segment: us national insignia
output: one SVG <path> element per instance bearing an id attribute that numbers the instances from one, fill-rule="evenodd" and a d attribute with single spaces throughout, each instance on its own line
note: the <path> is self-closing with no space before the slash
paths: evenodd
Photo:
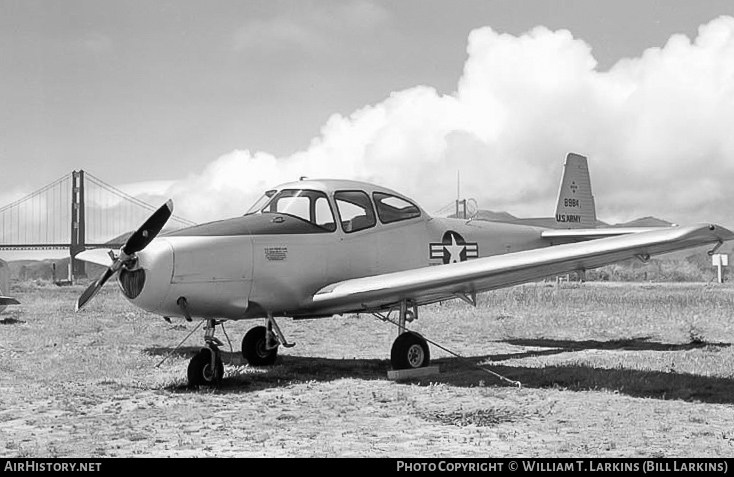
<path id="1" fill-rule="evenodd" d="M 444 264 L 462 262 L 472 258 L 479 258 L 478 244 L 476 242 L 472 243 L 467 243 L 459 233 L 449 230 L 444 233 L 441 243 L 430 243 L 430 259 L 438 259 L 442 260 Z"/>

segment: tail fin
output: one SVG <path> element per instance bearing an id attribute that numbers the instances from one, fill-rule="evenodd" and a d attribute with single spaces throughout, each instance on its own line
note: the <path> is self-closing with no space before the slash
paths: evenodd
<path id="1" fill-rule="evenodd" d="M 556 228 L 596 228 L 596 215 L 595 204 L 592 192 L 589 171 L 586 157 L 573 153 L 569 153 L 566 158 L 563 175 L 561 180 L 555 216 Z"/>

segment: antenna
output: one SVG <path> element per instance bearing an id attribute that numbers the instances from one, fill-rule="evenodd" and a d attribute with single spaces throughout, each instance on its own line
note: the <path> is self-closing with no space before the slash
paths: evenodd
<path id="1" fill-rule="evenodd" d="M 460 189 L 460 171 L 457 170 L 457 188 L 456 209 L 456 213 L 455 217 L 460 218 L 466 219 L 466 200 L 461 200 Z M 460 207 L 463 207 L 463 211 L 460 210 Z"/>

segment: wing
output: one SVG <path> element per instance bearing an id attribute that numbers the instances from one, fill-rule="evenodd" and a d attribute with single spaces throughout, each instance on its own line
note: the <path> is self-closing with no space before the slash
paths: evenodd
<path id="1" fill-rule="evenodd" d="M 646 259 L 652 255 L 710 244 L 719 244 L 734 238 L 734 233 L 716 224 L 674 227 L 582 242 L 555 246 L 477 259 L 454 264 L 427 267 L 363 278 L 352 279 L 328 285 L 317 292 L 304 307 L 305 315 L 330 314 L 386 309 L 405 299 L 413 300 L 419 305 L 537 280 L 547 277 L 579 270 L 591 269 L 615 262 L 635 257 Z"/>
<path id="2" fill-rule="evenodd" d="M 20 304 L 20 302 L 14 298 L 5 296 L 0 296 L 0 306 L 11 305 L 16 305 Z"/>

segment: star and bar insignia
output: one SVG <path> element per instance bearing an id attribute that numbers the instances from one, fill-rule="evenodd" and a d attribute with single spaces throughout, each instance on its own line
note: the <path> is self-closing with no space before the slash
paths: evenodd
<path id="1" fill-rule="evenodd" d="M 442 260 L 444 264 L 460 262 L 479 257 L 479 248 L 476 242 L 470 243 L 466 242 L 464 238 L 457 232 L 449 230 L 445 232 L 440 243 L 429 243 L 430 256 L 431 260 L 438 259 Z"/>

